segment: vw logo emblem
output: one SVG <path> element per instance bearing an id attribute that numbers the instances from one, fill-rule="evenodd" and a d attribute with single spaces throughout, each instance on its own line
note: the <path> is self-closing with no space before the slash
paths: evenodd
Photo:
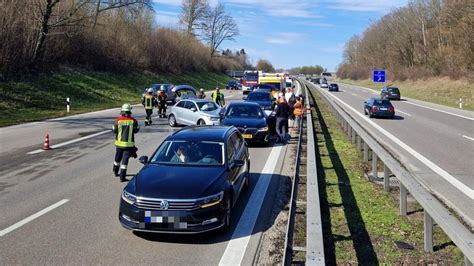
<path id="1" fill-rule="evenodd" d="M 168 201 L 164 200 L 160 203 L 160 208 L 163 210 L 167 210 L 169 208 L 169 204 Z"/>

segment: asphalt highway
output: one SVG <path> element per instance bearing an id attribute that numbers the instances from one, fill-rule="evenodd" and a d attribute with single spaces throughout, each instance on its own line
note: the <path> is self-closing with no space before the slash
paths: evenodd
<path id="1" fill-rule="evenodd" d="M 363 114 L 363 102 L 372 97 L 380 97 L 379 93 L 365 88 L 339 83 L 340 92 L 329 92 L 316 86 L 312 87 L 327 95 L 340 106 L 359 123 L 368 129 L 370 133 L 378 139 L 381 144 L 389 148 L 398 159 L 427 187 L 460 215 L 473 229 L 474 227 L 474 113 L 467 111 L 404 98 L 402 92 L 402 101 L 391 101 L 395 108 L 396 119 L 385 119 L 369 118 Z"/>
<path id="2" fill-rule="evenodd" d="M 133 233 L 123 228 L 118 221 L 118 209 L 121 192 L 126 183 L 121 183 L 111 172 L 114 153 L 113 133 L 104 131 L 110 129 L 120 109 L 114 109 L 70 117 L 1 128 L 0 183 L 0 265 L 13 264 L 142 264 L 183 265 L 252 264 L 261 235 L 272 222 L 269 218 L 287 146 L 259 147 L 250 147 L 251 165 L 250 189 L 242 195 L 233 213 L 233 230 L 227 234 L 208 233 L 200 235 L 162 235 Z M 137 105 L 132 111 L 141 124 L 141 130 L 136 136 L 139 155 L 150 155 L 163 140 L 174 130 L 169 127 L 166 119 L 154 118 L 154 125 L 147 127 L 143 125 L 144 109 Z M 30 154 L 41 147 L 45 133 L 50 133 L 52 145 L 72 141 L 73 143 L 48 151 Z M 141 168 L 140 162 L 132 159 L 128 167 L 130 177 Z M 234 93 L 224 92 L 228 101 L 240 100 L 243 94 L 239 91 Z M 100 133 L 92 137 L 75 142 L 78 138 L 90 136 L 95 133 Z"/>

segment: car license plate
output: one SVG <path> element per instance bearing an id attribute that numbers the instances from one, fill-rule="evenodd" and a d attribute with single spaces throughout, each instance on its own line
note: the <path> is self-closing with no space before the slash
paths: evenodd
<path id="1" fill-rule="evenodd" d="M 388 108 L 380 108 L 380 110 L 384 111 L 388 110 Z"/>
<path id="2" fill-rule="evenodd" d="M 187 222 L 183 221 L 180 220 L 183 219 L 179 216 L 175 216 L 169 215 L 171 213 L 164 211 L 145 211 L 144 219 L 144 223 L 147 224 L 173 224 L 173 228 L 178 229 L 186 229 L 187 227 Z"/>
<path id="3" fill-rule="evenodd" d="M 252 137 L 252 134 L 244 134 L 242 135 L 244 139 L 252 139 L 253 135 Z"/>

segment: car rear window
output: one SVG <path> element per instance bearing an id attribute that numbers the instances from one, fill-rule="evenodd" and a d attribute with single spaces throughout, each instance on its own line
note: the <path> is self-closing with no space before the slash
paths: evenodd
<path id="1" fill-rule="evenodd" d="M 269 93 L 250 93 L 248 96 L 247 100 L 250 101 L 271 101 Z"/>
<path id="2" fill-rule="evenodd" d="M 399 89 L 395 87 L 390 87 L 386 89 L 388 90 L 387 91 L 394 93 L 398 93 L 397 94 L 399 93 Z"/>
<path id="3" fill-rule="evenodd" d="M 372 105 L 377 106 L 382 106 L 387 107 L 391 106 L 391 102 L 389 100 L 385 100 L 377 99 L 375 101 L 374 99 L 374 104 Z"/>

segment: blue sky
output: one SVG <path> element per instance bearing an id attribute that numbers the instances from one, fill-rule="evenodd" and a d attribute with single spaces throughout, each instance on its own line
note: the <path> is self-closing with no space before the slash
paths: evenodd
<path id="1" fill-rule="evenodd" d="M 254 64 L 260 58 L 270 60 L 275 67 L 286 69 L 306 65 L 320 65 L 334 72 L 342 59 L 342 53 L 345 41 L 355 34 L 360 34 L 372 23 L 393 9 L 407 4 L 407 0 L 260 0 L 222 0 L 227 12 L 233 16 L 239 26 L 240 34 L 234 42 L 224 42 L 220 48 L 225 49 L 239 50 L 243 47 Z M 179 28 L 179 17 L 181 0 L 153 0 L 156 13 L 156 23 L 161 26 Z M 211 6 L 216 4 L 219 0 L 209 0 Z"/>

